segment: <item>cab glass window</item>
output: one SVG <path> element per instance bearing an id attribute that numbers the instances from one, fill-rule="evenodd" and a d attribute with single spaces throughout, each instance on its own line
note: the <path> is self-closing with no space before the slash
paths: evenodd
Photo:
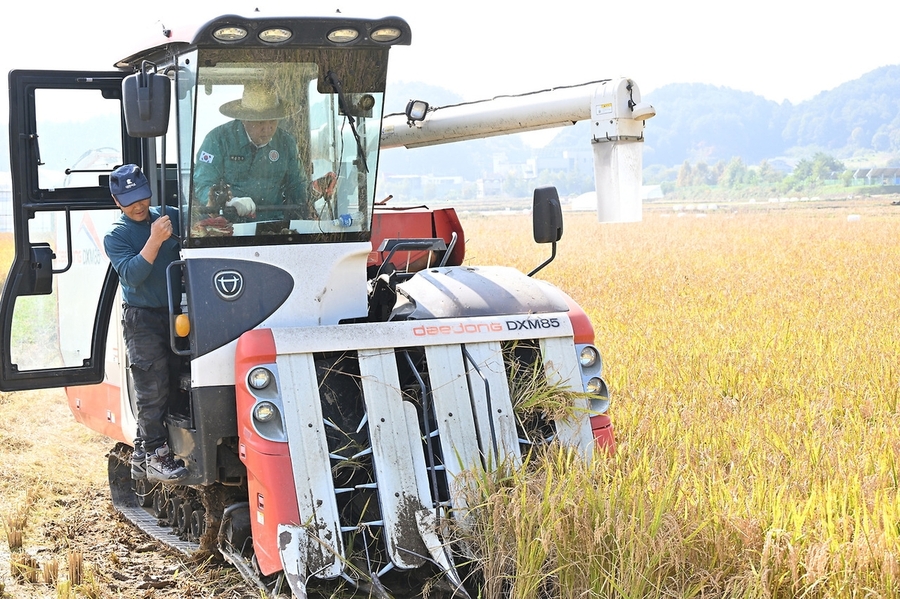
<path id="1" fill-rule="evenodd" d="M 40 156 L 38 164 L 38 187 L 44 190 L 101 186 L 101 179 L 123 162 L 121 113 L 118 99 L 105 99 L 99 89 L 42 89 L 35 89 L 36 131 Z"/>
<path id="2" fill-rule="evenodd" d="M 56 368 L 82 366 L 91 356 L 91 346 L 95 324 L 93 318 L 85 318 L 85 311 L 74 307 L 97 307 L 109 264 L 103 248 L 102 236 L 119 214 L 117 209 L 73 212 L 71 226 L 67 226 L 66 214 L 61 211 L 42 211 L 29 221 L 29 239 L 36 244 L 47 243 L 55 256 L 52 266 L 55 274 L 50 294 L 22 295 L 16 298 L 10 332 L 10 359 L 19 372 Z M 71 233 L 71 244 L 67 242 Z"/>
<path id="3" fill-rule="evenodd" d="M 181 209 L 182 239 L 190 225 L 188 216 L 193 159 L 192 155 L 194 123 L 194 112 L 196 97 L 196 76 L 197 52 L 194 51 L 178 58 L 175 81 L 176 96 L 175 117 L 178 123 L 178 180 L 180 191 Z"/>
<path id="4" fill-rule="evenodd" d="M 368 240 L 376 172 L 384 87 L 384 52 L 379 50 L 339 51 L 301 49 L 265 51 L 259 50 L 206 51 L 198 57 L 193 148 L 188 246 L 284 244 Z"/>

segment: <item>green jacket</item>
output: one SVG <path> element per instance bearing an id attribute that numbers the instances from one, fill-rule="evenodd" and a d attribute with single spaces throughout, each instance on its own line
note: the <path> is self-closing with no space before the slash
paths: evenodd
<path id="1" fill-rule="evenodd" d="M 200 147 L 195 165 L 194 179 L 195 199 L 200 205 L 205 205 L 208 200 L 210 187 L 223 182 L 231 185 L 232 197 L 251 197 L 256 204 L 258 221 L 282 217 L 282 211 L 264 208 L 286 204 L 300 206 L 301 211 L 305 210 L 307 195 L 307 184 L 298 161 L 297 143 L 290 134 L 279 128 L 269 143 L 259 149 L 250 141 L 242 123 L 237 119 L 216 127 L 208 134 Z"/>

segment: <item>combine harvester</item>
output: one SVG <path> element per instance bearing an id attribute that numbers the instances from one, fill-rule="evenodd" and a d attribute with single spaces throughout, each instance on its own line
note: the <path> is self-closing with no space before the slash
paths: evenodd
<path id="1" fill-rule="evenodd" d="M 10 75 L 10 135 L 16 255 L 2 294 L 2 390 L 65 387 L 75 419 L 118 442 L 109 457 L 111 495 L 116 508 L 147 533 L 183 551 L 216 550 L 269 595 L 331 593 L 337 586 L 378 597 L 417 597 L 428 584 L 433 596 L 477 597 L 478 585 L 448 534 L 448 522 L 466 518 L 464 472 L 520 462 L 532 448 L 555 441 L 577 447 L 585 456 L 614 447 L 599 353 L 587 315 L 563 291 L 530 276 L 510 268 L 463 266 L 465 239 L 454 210 L 378 206 L 375 183 L 380 149 L 425 145 L 556 126 L 591 118 L 601 220 L 638 220 L 643 120 L 653 115 L 633 81 L 621 79 L 439 109 L 411 101 L 405 114 L 382 118 L 389 50 L 412 40 L 408 25 L 400 18 L 352 19 L 339 14 L 327 17 L 220 17 L 192 30 L 163 30 L 154 42 L 116 63 L 111 72 L 13 71 Z M 181 260 L 169 267 L 171 346 L 180 361 L 167 418 L 171 448 L 191 473 L 183 485 L 152 485 L 130 479 L 129 457 L 136 433 L 135 412 L 123 339 L 118 279 L 102 250 L 102 234 L 119 213 L 109 194 L 109 172 L 123 163 L 138 163 L 152 180 L 153 202 L 175 206 L 181 213 Z M 273 88 L 290 113 L 278 125 L 297 138 L 299 171 L 310 181 L 308 202 L 248 221 L 228 211 L 210 216 L 195 185 L 198 150 L 207 133 L 225 120 L 219 106 L 241 98 L 246 85 Z M 571 390 L 574 404 L 567 419 L 517 418 L 513 379 L 538 372 L 548 385 Z M 562 233 L 562 216 L 555 188 L 540 188 L 534 194 L 534 240 L 555 246 Z"/>

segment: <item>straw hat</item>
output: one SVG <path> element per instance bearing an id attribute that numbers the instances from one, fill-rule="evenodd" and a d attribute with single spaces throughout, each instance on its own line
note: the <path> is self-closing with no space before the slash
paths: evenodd
<path id="1" fill-rule="evenodd" d="M 274 90 L 258 84 L 248 85 L 244 89 L 241 99 L 227 102 L 220 107 L 220 111 L 223 115 L 240 120 L 255 121 L 275 120 L 284 118 L 288 115 L 285 108 L 279 101 Z"/>

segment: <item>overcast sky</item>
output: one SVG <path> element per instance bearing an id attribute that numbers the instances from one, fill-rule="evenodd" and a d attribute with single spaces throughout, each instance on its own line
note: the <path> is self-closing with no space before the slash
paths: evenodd
<path id="1" fill-rule="evenodd" d="M 404 17 L 411 25 L 414 44 L 393 50 L 390 81 L 420 81 L 452 89 L 468 100 L 621 76 L 632 77 L 644 94 L 669 83 L 705 83 L 753 92 L 775 101 L 801 102 L 883 65 L 900 63 L 900 0 L 858 0 L 852 3 L 818 3 L 807 0 L 758 0 L 740 3 L 717 0 L 651 0 L 626 2 L 605 0 L 553 0 L 524 3 L 490 0 L 453 0 L 449 2 L 396 0 L 359 1 L 261 0 L 257 2 L 174 0 L 139 2 L 99 0 L 67 3 L 52 9 L 49 2 L 31 0 L 7 6 L 0 64 L 7 71 L 14 68 L 70 69 L 83 68 L 111 68 L 114 61 L 131 53 L 135 38 L 164 24 L 173 28 L 185 4 L 193 5 L 190 15 L 201 20 L 230 12 L 247 14 L 257 7 L 267 13 L 294 13 L 314 5 L 319 13 L 339 10 L 348 15 Z"/>

